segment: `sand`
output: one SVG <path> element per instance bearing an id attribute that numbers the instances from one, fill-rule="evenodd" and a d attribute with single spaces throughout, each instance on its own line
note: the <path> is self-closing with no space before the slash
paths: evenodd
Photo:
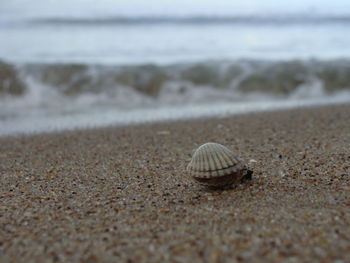
<path id="1" fill-rule="evenodd" d="M 0 262 L 229 262 L 350 262 L 350 104 L 255 114 L 225 118 L 195 120 L 114 128 L 106 128 L 0 139 Z M 204 188 L 189 178 L 185 171 L 193 149 L 208 141 L 220 143 L 229 147 L 249 163 L 254 172 L 253 180 L 226 190 L 213 190 Z"/>

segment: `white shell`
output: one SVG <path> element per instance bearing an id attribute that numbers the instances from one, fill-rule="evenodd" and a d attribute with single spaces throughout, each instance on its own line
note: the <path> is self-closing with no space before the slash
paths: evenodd
<path id="1" fill-rule="evenodd" d="M 209 186 L 220 187 L 233 184 L 238 183 L 246 173 L 247 170 L 245 164 L 230 150 L 224 146 L 220 144 L 214 143 L 206 143 L 199 147 L 194 153 L 192 159 L 187 168 L 190 174 L 195 180 L 204 185 Z"/>

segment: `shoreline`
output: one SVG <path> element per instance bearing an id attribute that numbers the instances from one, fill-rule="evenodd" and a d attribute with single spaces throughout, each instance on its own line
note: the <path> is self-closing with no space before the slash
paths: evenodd
<path id="1" fill-rule="evenodd" d="M 286 99 L 271 101 L 245 102 L 205 104 L 177 106 L 173 106 L 165 108 L 143 108 L 132 110 L 108 109 L 104 109 L 99 108 L 97 111 L 81 113 L 74 113 L 50 116 L 40 115 L 35 117 L 29 116 L 14 119 L 4 120 L 0 120 L 0 138 L 16 136 L 33 136 L 41 134 L 58 133 L 69 131 L 95 129 L 113 127 L 131 127 L 139 125 L 150 125 L 160 123 L 166 123 L 186 121 L 194 121 L 201 119 L 229 118 L 235 116 L 273 112 L 297 109 L 304 109 L 327 106 L 338 105 L 346 105 L 350 103 L 348 93 L 345 97 L 335 96 L 326 98 L 298 100 Z"/>
<path id="2" fill-rule="evenodd" d="M 48 260 L 54 262 L 80 261 L 85 262 L 189 262 L 269 262 L 350 261 L 350 166 L 350 104 L 344 104 L 251 113 L 226 117 L 185 120 L 117 127 L 110 127 L 0 138 L 0 174 L 1 178 L 0 241 L 1 262 L 42 262 Z M 209 141 L 220 143 L 230 148 L 246 161 L 252 160 L 253 180 L 229 190 L 216 191 L 203 188 L 189 178 L 185 171 L 193 149 Z"/>

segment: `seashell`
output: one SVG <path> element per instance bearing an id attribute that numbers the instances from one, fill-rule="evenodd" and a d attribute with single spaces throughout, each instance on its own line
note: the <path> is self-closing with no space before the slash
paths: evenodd
<path id="1" fill-rule="evenodd" d="M 203 185 L 211 187 L 222 187 L 227 186 L 241 182 L 244 179 L 251 179 L 252 171 L 249 170 L 245 164 L 236 154 L 226 147 L 220 144 L 214 143 L 206 143 L 199 147 L 194 153 L 187 169 L 193 179 Z"/>

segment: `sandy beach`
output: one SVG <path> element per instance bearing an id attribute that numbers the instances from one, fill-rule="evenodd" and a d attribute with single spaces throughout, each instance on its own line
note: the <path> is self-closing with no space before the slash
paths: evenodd
<path id="1" fill-rule="evenodd" d="M 257 113 L 226 118 L 204 119 L 122 127 L 115 127 L 28 136 L 0 138 L 0 262 L 231 262 L 350 262 L 350 104 L 273 112 Z M 199 185 L 188 177 L 185 170 L 194 149 L 205 142 L 217 142 L 230 148 L 249 163 L 254 172 L 252 180 L 228 190 L 210 190 Z"/>

